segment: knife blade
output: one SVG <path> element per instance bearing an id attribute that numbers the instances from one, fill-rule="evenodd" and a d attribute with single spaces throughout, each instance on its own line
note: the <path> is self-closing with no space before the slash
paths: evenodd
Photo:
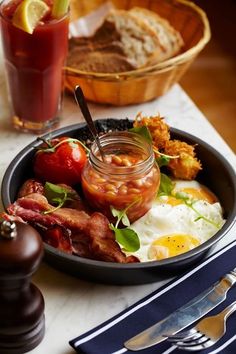
<path id="1" fill-rule="evenodd" d="M 227 292 L 236 282 L 236 268 L 235 268 L 210 287 L 181 307 L 162 320 L 128 340 L 124 344 L 124 346 L 131 351 L 136 351 L 148 348 L 161 342 L 167 339 L 163 334 L 174 334 L 182 330 L 194 322 L 202 317 L 226 299 Z"/>

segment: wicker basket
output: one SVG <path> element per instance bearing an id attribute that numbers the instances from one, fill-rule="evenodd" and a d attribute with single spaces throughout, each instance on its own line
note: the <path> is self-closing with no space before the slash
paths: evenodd
<path id="1" fill-rule="evenodd" d="M 210 28 L 205 12 L 190 1 L 182 0 L 111 0 L 116 8 L 129 9 L 135 6 L 144 7 L 156 12 L 170 22 L 172 26 L 180 32 L 185 44 L 184 49 L 181 54 L 169 59 L 155 65 L 132 71 L 112 74 L 92 73 L 78 70 L 68 67 L 65 68 L 66 75 L 65 84 L 66 88 L 72 93 L 76 84 L 81 86 L 87 99 L 94 102 L 117 105 L 125 105 L 145 102 L 151 100 L 164 94 L 171 88 L 173 84 L 177 83 L 193 61 L 210 39 Z M 78 18 L 86 15 L 105 2 L 102 0 L 71 0 L 71 17 L 72 21 Z"/>

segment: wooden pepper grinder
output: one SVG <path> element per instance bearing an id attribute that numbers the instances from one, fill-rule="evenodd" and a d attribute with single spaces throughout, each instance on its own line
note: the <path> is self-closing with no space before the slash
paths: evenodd
<path id="1" fill-rule="evenodd" d="M 4 221 L 0 223 L 0 354 L 17 354 L 24 353 L 36 347 L 43 338 L 45 330 L 44 305 L 44 300 L 42 295 L 38 288 L 30 282 L 31 275 L 35 272 L 39 265 L 43 254 L 43 246 L 41 238 L 37 231 L 25 223 Z"/>

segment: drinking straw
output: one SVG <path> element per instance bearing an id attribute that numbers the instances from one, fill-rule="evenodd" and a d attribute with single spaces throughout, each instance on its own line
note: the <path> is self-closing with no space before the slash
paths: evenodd
<path id="1" fill-rule="evenodd" d="M 69 0 L 54 0 L 53 6 L 52 9 L 52 17 L 54 18 L 58 18 L 62 17 L 67 13 L 69 5 Z"/>

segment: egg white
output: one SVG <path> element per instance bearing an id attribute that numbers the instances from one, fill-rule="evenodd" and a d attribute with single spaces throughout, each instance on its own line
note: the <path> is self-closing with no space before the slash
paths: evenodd
<path id="1" fill-rule="evenodd" d="M 140 249 L 133 254 L 139 258 L 141 262 L 156 260 L 154 253 L 150 247 L 152 248 L 156 241 L 160 238 L 166 235 L 166 237 L 178 234 L 192 237 L 197 240 L 201 244 L 206 241 L 216 233 L 224 224 L 223 211 L 219 202 L 210 203 L 204 200 L 201 200 L 194 201 L 194 208 L 202 215 L 209 220 L 211 220 L 211 224 L 202 218 L 198 219 L 198 214 L 184 203 L 180 201 L 180 204 L 174 205 L 168 200 L 169 196 L 164 196 L 162 197 L 158 197 L 154 202 L 151 209 L 142 217 L 133 223 L 130 227 L 139 235 L 140 241 Z M 185 188 L 198 189 L 202 188 L 202 185 L 196 181 L 176 181 L 175 191 L 181 191 Z M 192 198 L 195 200 L 195 196 Z"/>

